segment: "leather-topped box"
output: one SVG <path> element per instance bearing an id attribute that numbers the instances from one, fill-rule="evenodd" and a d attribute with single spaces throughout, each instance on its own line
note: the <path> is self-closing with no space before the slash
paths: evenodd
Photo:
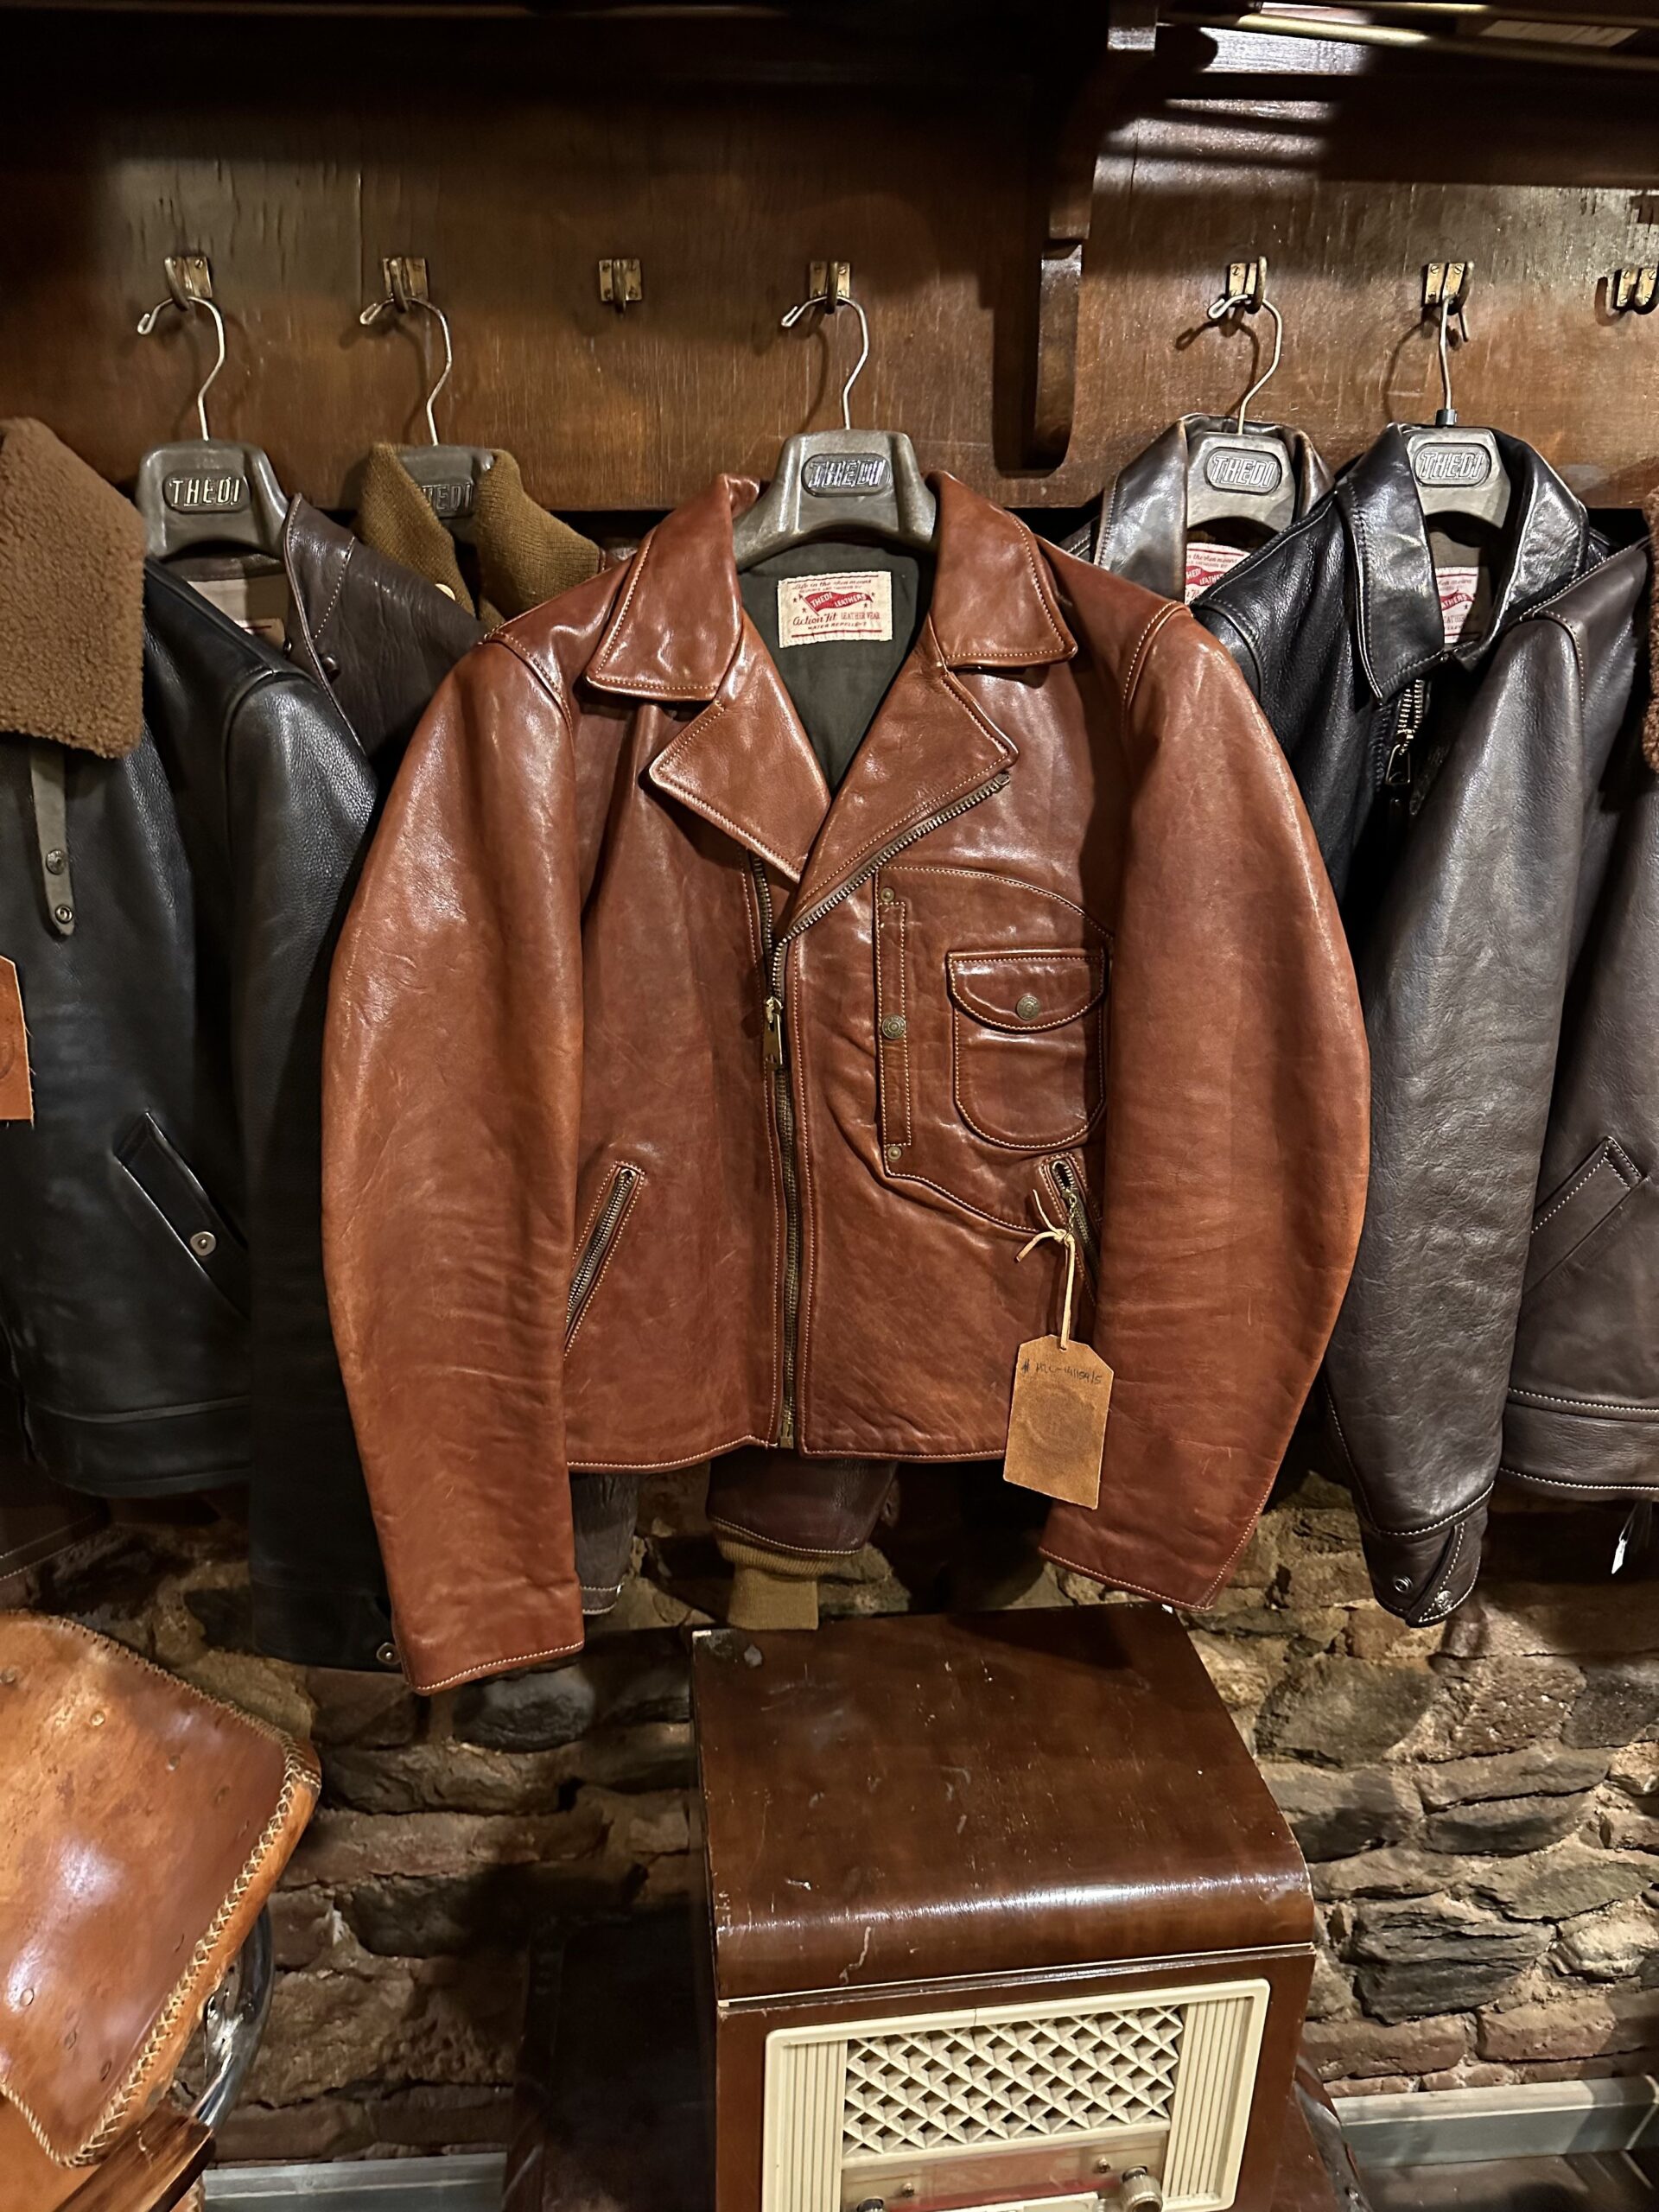
<path id="1" fill-rule="evenodd" d="M 1104 1605 L 963 1618 L 909 1618 L 747 1636 L 726 1630 L 699 1637 L 693 1668 L 713 1972 L 717 2212 L 1014 2212 L 1029 2204 L 1050 2212 L 1268 2212 L 1313 1961 L 1312 1895 L 1297 1847 L 1179 1623 L 1154 1606 Z"/>

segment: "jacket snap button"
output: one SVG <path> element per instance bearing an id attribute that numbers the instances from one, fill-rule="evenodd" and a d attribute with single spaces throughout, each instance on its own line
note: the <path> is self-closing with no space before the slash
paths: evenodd
<path id="1" fill-rule="evenodd" d="M 1412 1586 L 1411 1579 L 1406 1575 L 1397 1575 L 1392 1579 L 1392 1587 L 1395 1593 L 1402 1595 L 1408 1593 Z"/>
<path id="2" fill-rule="evenodd" d="M 905 1017 L 896 1014 L 890 1014 L 884 1017 L 880 1026 L 883 1037 L 889 1039 L 901 1039 L 906 1034 L 906 1024 Z"/>
<path id="3" fill-rule="evenodd" d="M 332 682 L 338 677 L 340 672 L 340 664 L 337 658 L 329 653 L 325 652 L 321 657 L 321 665 L 326 677 Z"/>
<path id="4" fill-rule="evenodd" d="M 890 906 L 895 903 L 896 894 L 892 887 L 883 886 L 880 893 L 880 902 L 884 906 Z"/>
<path id="5" fill-rule="evenodd" d="M 190 1249 L 200 1259 L 210 1256 L 217 1249 L 217 1237 L 212 1231 L 201 1230 L 191 1235 L 189 1240 Z"/>
<path id="6" fill-rule="evenodd" d="M 891 1143 L 885 1147 L 885 1154 L 889 1164 L 896 1164 L 902 1159 L 903 1150 L 902 1145 L 896 1143 Z"/>
<path id="7" fill-rule="evenodd" d="M 67 904 L 58 904 L 54 910 L 54 918 L 59 924 L 67 925 L 73 918 L 73 909 Z"/>
<path id="8" fill-rule="evenodd" d="M 378 1648 L 376 1654 L 377 1662 L 384 1667 L 393 1668 L 398 1666 L 398 1656 L 395 1643 L 388 1640 Z"/>
<path id="9" fill-rule="evenodd" d="M 1028 992 L 1022 995 L 1016 1002 L 1015 1012 L 1021 1020 L 1028 1021 L 1035 1019 L 1041 1012 L 1041 1003 L 1036 996 Z"/>
<path id="10" fill-rule="evenodd" d="M 54 874 L 61 874 L 65 868 L 67 855 L 61 849 L 53 849 L 45 854 L 45 866 L 49 872 Z"/>

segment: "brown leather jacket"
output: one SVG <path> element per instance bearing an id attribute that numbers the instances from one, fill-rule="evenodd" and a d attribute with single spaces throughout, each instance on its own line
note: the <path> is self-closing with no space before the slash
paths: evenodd
<path id="1" fill-rule="evenodd" d="M 927 619 L 833 798 L 774 661 L 741 607 L 730 526 L 755 487 L 723 480 L 651 532 L 635 557 L 493 634 L 446 683 L 416 734 L 369 859 L 333 976 L 326 1086 L 325 1236 L 333 1311 L 410 1681 L 424 1691 L 568 1652 L 582 1638 L 566 1477 L 571 1465 L 681 1466 L 747 1442 L 881 1459 L 1000 1457 L 1017 1346 L 1057 1327 L 1065 1262 L 1053 1243 L 1017 1263 L 1042 1201 L 1086 1229 L 1092 1262 L 1079 1324 L 1116 1371 L 1099 1509 L 1052 1513 L 1047 1553 L 1103 1580 L 1190 1605 L 1211 1599 L 1244 1544 L 1316 1369 L 1349 1274 L 1365 1194 L 1367 1067 L 1362 1020 L 1333 899 L 1283 756 L 1228 658 L 1177 605 L 1042 546 L 1017 519 L 941 477 L 936 575 Z"/>

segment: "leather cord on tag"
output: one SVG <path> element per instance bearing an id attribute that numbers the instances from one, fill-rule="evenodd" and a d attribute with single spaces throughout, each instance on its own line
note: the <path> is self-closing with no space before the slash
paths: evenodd
<path id="1" fill-rule="evenodd" d="M 31 786 L 41 874 L 48 918 L 55 932 L 65 938 L 74 932 L 76 912 L 68 846 L 67 798 L 67 758 L 62 746 L 35 739 L 29 747 Z"/>
<path id="2" fill-rule="evenodd" d="M 1021 1249 L 1017 1258 L 1021 1262 L 1040 1243 L 1052 1240 L 1060 1243 L 1065 1249 L 1067 1262 L 1066 1279 L 1059 1338 L 1062 1350 L 1070 1345 L 1078 1255 L 1077 1236 L 1069 1225 L 1058 1224 L 1050 1218 L 1040 1189 L 1033 1193 L 1036 1207 L 1045 1224 Z"/>

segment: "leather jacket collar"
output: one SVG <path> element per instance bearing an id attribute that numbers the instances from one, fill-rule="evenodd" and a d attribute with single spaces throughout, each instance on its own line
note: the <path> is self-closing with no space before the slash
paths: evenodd
<path id="1" fill-rule="evenodd" d="M 1410 680 L 1444 661 L 1472 670 L 1516 617 L 1577 574 L 1586 563 L 1589 517 L 1578 499 L 1531 446 L 1503 432 L 1494 432 L 1512 486 L 1511 506 L 1496 560 L 1491 617 L 1480 632 L 1448 649 L 1427 531 L 1402 426 L 1391 425 L 1340 477 L 1334 494 L 1347 537 L 1355 590 L 1353 611 L 1360 668 L 1377 702 L 1395 697 Z"/>
<path id="2" fill-rule="evenodd" d="M 1193 414 L 1181 416 L 1121 472 L 1102 504 L 1100 522 L 1090 557 L 1094 563 L 1179 602 L 1185 594 L 1187 474 L 1193 433 L 1233 429 L 1236 418 Z M 1296 475 L 1296 519 L 1300 519 L 1331 487 L 1332 478 L 1321 458 L 1304 433 L 1261 423 L 1250 423 L 1252 431 L 1275 430 L 1289 445 Z"/>
<path id="3" fill-rule="evenodd" d="M 731 525 L 758 494 L 753 481 L 724 478 L 656 527 L 643 542 L 620 600 L 582 674 L 587 686 L 653 701 L 702 704 L 704 710 L 673 731 L 647 771 L 652 784 L 738 837 L 798 887 L 790 912 L 811 905 L 887 838 L 1003 772 L 1018 749 L 954 680 L 953 671 L 1035 667 L 1070 659 L 1077 650 L 1031 534 L 1019 521 L 944 474 L 930 479 L 940 510 L 929 614 L 835 799 L 778 670 L 741 606 Z"/>

